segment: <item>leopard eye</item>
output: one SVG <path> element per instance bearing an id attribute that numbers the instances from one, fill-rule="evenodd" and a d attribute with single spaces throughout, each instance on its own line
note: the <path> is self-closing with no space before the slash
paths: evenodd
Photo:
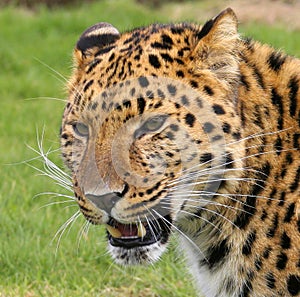
<path id="1" fill-rule="evenodd" d="M 134 136 L 136 138 L 137 138 L 141 136 L 150 132 L 154 132 L 158 130 L 162 127 L 166 120 L 168 116 L 169 115 L 157 115 L 159 116 L 155 116 L 147 120 L 140 128 L 135 131 Z"/>
<path id="2" fill-rule="evenodd" d="M 161 116 L 157 116 L 153 117 L 146 121 L 142 127 L 145 131 L 147 131 L 152 132 L 157 130 L 161 128 L 165 121 L 166 121 L 167 115 L 159 115 Z"/>
<path id="3" fill-rule="evenodd" d="M 89 134 L 89 127 L 86 125 L 80 122 L 78 122 L 73 124 L 73 129 L 76 134 L 81 137 L 87 137 Z"/>

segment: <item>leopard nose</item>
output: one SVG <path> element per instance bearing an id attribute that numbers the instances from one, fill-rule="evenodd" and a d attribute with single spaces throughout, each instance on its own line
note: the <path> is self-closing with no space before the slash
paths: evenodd
<path id="1" fill-rule="evenodd" d="M 99 208 L 110 214 L 112 209 L 115 205 L 122 197 L 122 196 L 120 193 L 116 192 L 113 192 L 102 195 L 98 195 L 86 194 L 86 198 L 90 200 L 92 202 Z"/>

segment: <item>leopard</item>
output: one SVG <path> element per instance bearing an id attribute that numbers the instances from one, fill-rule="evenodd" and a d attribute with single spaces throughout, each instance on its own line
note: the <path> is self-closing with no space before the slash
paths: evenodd
<path id="1" fill-rule="evenodd" d="M 112 24 L 100 22 L 85 30 L 77 41 L 73 54 L 74 68 L 67 85 L 68 99 L 63 113 L 60 137 L 62 158 L 72 177 L 72 190 L 81 212 L 90 224 L 103 225 L 106 229 L 107 248 L 113 260 L 122 266 L 154 264 L 168 248 L 171 238 L 175 236 L 194 283 L 197 295 L 209 297 L 282 297 L 300 296 L 300 92 L 300 60 L 268 45 L 241 35 L 238 29 L 238 17 L 229 7 L 202 25 L 194 23 L 153 24 L 121 33 Z"/>

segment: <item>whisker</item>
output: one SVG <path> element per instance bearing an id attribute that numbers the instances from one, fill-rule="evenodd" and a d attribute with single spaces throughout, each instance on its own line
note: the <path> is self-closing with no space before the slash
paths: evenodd
<path id="1" fill-rule="evenodd" d="M 176 190 L 181 189 L 188 186 L 194 186 L 206 184 L 218 182 L 223 181 L 239 181 L 250 182 L 255 185 L 261 188 L 265 188 L 263 186 L 257 183 L 258 182 L 263 182 L 263 181 L 259 179 L 245 178 L 237 178 L 233 177 L 231 178 L 226 178 L 212 179 L 205 181 L 196 181 L 188 184 L 180 185 L 172 187 L 172 189 Z"/>
<path id="2" fill-rule="evenodd" d="M 64 83 L 68 83 L 69 80 L 59 72 L 52 67 L 46 63 L 37 58 L 35 58 L 35 60 L 50 70 L 55 74 L 58 76 L 56 77 L 59 81 Z"/>
<path id="3" fill-rule="evenodd" d="M 203 253 L 200 249 L 198 245 L 188 236 L 177 227 L 173 224 L 171 224 L 174 229 L 185 238 L 186 238 L 191 245 L 204 257 L 205 261 L 207 261 L 204 254 Z M 164 221 L 165 221 L 168 226 L 169 222 L 161 215 L 154 209 L 151 209 L 151 211 L 155 212 L 155 214 L 159 217 Z"/>
<path id="4" fill-rule="evenodd" d="M 245 141 L 252 139 L 261 137 L 271 135 L 273 135 L 288 131 L 289 130 L 293 128 L 291 127 L 288 128 L 276 131 L 275 132 L 273 131 L 262 133 L 252 134 L 248 136 L 233 142 L 228 143 L 227 145 L 229 145 L 236 144 L 240 142 Z"/>
<path id="5" fill-rule="evenodd" d="M 69 200 L 66 200 L 62 201 L 56 201 L 48 203 L 38 208 L 40 209 L 47 208 L 45 207 L 56 205 L 69 203 L 73 203 L 74 202 Z M 77 206 L 75 203 L 74 206 Z"/>
<path id="6" fill-rule="evenodd" d="M 80 245 L 81 241 L 83 237 L 86 239 L 87 239 L 87 235 L 91 224 L 89 221 L 85 221 L 81 227 L 79 233 L 78 232 L 77 245 L 77 253 L 79 253 Z"/>
<path id="7" fill-rule="evenodd" d="M 67 228 L 69 228 L 69 232 L 74 223 L 78 218 L 81 214 L 79 210 L 73 214 L 57 231 L 54 236 L 51 242 L 53 243 L 54 240 L 57 239 L 57 243 L 55 253 L 56 256 L 57 254 L 61 240 L 61 239 Z"/>
<path id="8" fill-rule="evenodd" d="M 202 220 L 207 223 L 211 225 L 219 231 L 221 231 L 217 226 L 205 218 L 200 216 L 195 213 L 191 213 L 183 209 L 179 212 L 185 213 L 194 217 Z M 207 210 L 203 208 L 198 206 L 192 205 L 188 205 L 188 206 L 201 210 L 199 209 L 205 210 Z M 172 208 L 170 207 L 161 207 L 164 209 L 172 211 Z"/>
<path id="9" fill-rule="evenodd" d="M 60 98 L 53 97 L 42 96 L 38 97 L 35 97 L 23 99 L 26 101 L 42 100 L 48 100 L 59 101 L 65 103 L 67 103 L 68 100 Z"/>

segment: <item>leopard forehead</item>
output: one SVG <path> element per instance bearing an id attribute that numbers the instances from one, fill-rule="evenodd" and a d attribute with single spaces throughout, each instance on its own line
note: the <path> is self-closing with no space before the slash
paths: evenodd
<path id="1" fill-rule="evenodd" d="M 147 28 L 142 28 L 115 37 L 112 41 L 100 47 L 93 48 L 89 48 L 83 52 L 76 47 L 75 52 L 79 66 L 73 76 L 73 80 L 70 84 L 70 93 L 74 95 L 74 103 L 80 106 L 81 100 L 88 101 L 92 100 L 95 94 L 117 83 L 133 78 L 146 75 L 159 76 L 167 76 L 176 79 L 183 79 L 186 75 L 188 80 L 186 65 L 188 57 L 191 53 L 192 46 L 195 42 L 196 36 L 195 28 L 187 25 L 169 26 L 162 26 L 154 25 Z M 196 84 L 196 78 L 190 80 Z M 76 85 L 77 92 L 72 88 Z"/>
<path id="2" fill-rule="evenodd" d="M 211 86 L 214 82 L 213 76 L 211 76 L 211 83 L 207 85 L 209 78 L 203 81 L 198 78 L 202 76 L 199 66 L 192 62 L 199 55 L 206 55 L 206 46 L 203 47 L 203 53 L 197 53 L 197 46 L 199 42 L 207 33 L 212 25 L 210 21 L 202 27 L 186 23 L 170 25 L 152 25 L 121 34 L 117 34 L 114 28 L 101 23 L 92 27 L 96 35 L 91 35 L 90 29 L 87 30 L 88 34 L 84 33 L 79 40 L 74 54 L 76 65 L 72 78 L 69 84 L 69 102 L 77 106 L 81 107 L 85 102 L 93 100 L 94 95 L 115 84 L 126 80 L 142 76 L 167 77 L 182 81 L 204 93 L 204 96 L 211 96 L 215 93 Z M 221 62 L 215 61 L 213 67 L 220 68 L 225 62 Z M 236 70 L 232 69 L 232 77 Z M 223 61 L 225 57 L 220 57 Z M 98 35 L 99 30 L 102 34 Z M 228 50 L 232 50 L 230 46 Z"/>

